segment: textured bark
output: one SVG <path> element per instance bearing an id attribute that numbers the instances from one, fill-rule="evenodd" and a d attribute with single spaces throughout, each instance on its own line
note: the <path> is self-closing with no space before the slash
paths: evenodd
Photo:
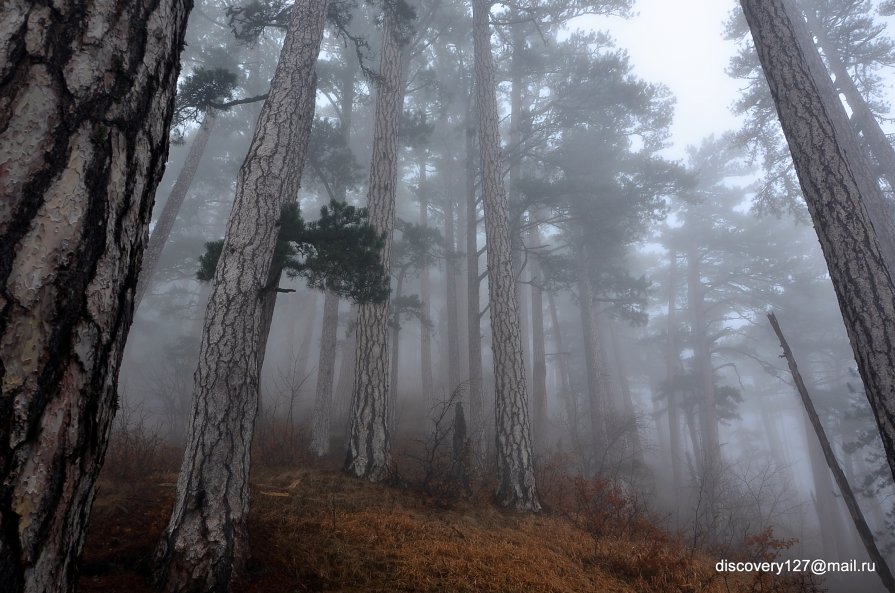
<path id="1" fill-rule="evenodd" d="M 174 510 L 158 550 L 158 582 L 166 591 L 188 592 L 227 591 L 232 577 L 240 571 L 248 554 L 246 524 L 249 496 L 250 447 L 258 405 L 260 357 L 259 343 L 264 332 L 262 312 L 283 204 L 297 195 L 312 122 L 316 89 L 315 67 L 322 37 L 327 0 L 309 0 L 293 9 L 269 96 L 263 107 L 248 154 L 238 175 L 235 199 L 207 307 L 196 374 L 189 435 L 177 487 Z"/>
<path id="2" fill-rule="evenodd" d="M 431 308 L 430 303 L 431 299 L 430 276 L 428 262 L 425 262 L 420 273 L 420 298 L 422 305 L 422 321 L 420 325 L 421 341 L 421 384 L 423 397 L 430 398 L 434 396 L 434 384 L 432 366 L 431 328 Z M 419 173 L 419 225 L 428 227 L 428 200 L 427 155 L 425 148 L 419 148 L 417 157 Z"/>
<path id="3" fill-rule="evenodd" d="M 473 29 L 475 64 L 475 83 L 479 120 L 479 136 L 482 159 L 482 189 L 485 214 L 490 310 L 495 379 L 497 475 L 498 485 L 496 495 L 499 504 L 516 510 L 536 511 L 540 510 L 534 475 L 525 373 L 516 285 L 512 259 L 507 196 L 502 179 L 500 157 L 499 117 L 496 98 L 496 86 L 490 33 L 488 0 L 473 0 Z"/>
<path id="4" fill-rule="evenodd" d="M 895 319 L 895 289 L 865 203 L 882 198 L 873 194 L 880 191 L 869 172 L 845 113 L 803 21 L 792 7 L 781 0 L 742 0 L 742 6 L 747 17 L 804 193 L 826 260 L 868 399 L 875 416 L 890 468 L 895 477 Z"/>
<path id="5" fill-rule="evenodd" d="M 194 177 L 205 151 L 208 140 L 215 124 L 215 116 L 213 111 L 207 113 L 191 144 L 187 156 L 162 210 L 159 215 L 143 256 L 143 261 L 134 299 L 134 311 L 138 309 L 142 300 L 146 293 L 164 248 L 167 242 L 181 207 L 191 186 Z"/>
<path id="6" fill-rule="evenodd" d="M 75 584 L 76 566 L 117 401 L 116 386 L 122 351 L 132 318 L 133 298 L 155 192 L 163 172 L 168 150 L 168 134 L 186 22 L 192 2 L 181 0 L 114 2 L 58 2 L 52 5 L 11 0 L 0 3 L 0 588 L 6 593 L 70 592 Z"/>
<path id="7" fill-rule="evenodd" d="M 331 435 L 331 423 L 333 403 L 333 390 L 339 315 L 339 296 L 328 290 L 325 295 L 314 409 L 312 423 L 311 450 L 318 456 L 326 455 L 329 451 Z M 351 55 L 352 49 L 346 47 L 344 54 L 346 61 L 349 65 L 343 72 L 341 80 L 340 121 L 342 137 L 346 146 L 350 146 L 354 99 L 355 95 L 354 88 L 357 69 L 354 59 Z M 336 197 L 341 201 L 345 201 L 347 193 L 346 184 L 341 179 L 335 188 Z"/>
<path id="8" fill-rule="evenodd" d="M 830 472 L 831 472 L 847 507 L 864 546 L 870 558 L 875 564 L 875 570 L 889 593 L 895 593 L 895 580 L 886 560 L 877 547 L 873 534 L 866 522 L 857 500 L 843 471 L 837 460 L 797 366 L 795 359 L 784 336 L 774 313 L 769 313 L 768 318 L 779 340 L 806 413 L 814 430 Z"/>
<path id="9" fill-rule="evenodd" d="M 825 54 L 833 74 L 836 78 L 835 86 L 844 95 L 853 114 L 849 120 L 857 132 L 862 132 L 870 155 L 879 164 L 880 172 L 891 188 L 895 191 L 895 151 L 872 111 L 852 79 L 834 45 L 830 40 L 824 28 L 812 10 L 803 10 L 809 29 L 813 32 Z M 883 199 L 883 192 L 874 192 L 863 196 L 877 235 L 883 255 L 890 270 L 895 270 L 895 215 L 891 200 Z"/>
<path id="10" fill-rule="evenodd" d="M 467 126 L 465 133 L 465 184 L 466 208 L 466 227 L 467 317 L 469 384 L 469 396 L 472 433 L 476 448 L 480 449 L 484 422 L 482 345 L 480 302 L 479 254 L 477 241 L 478 233 L 478 208 L 475 183 L 476 172 L 474 114 L 469 107 L 466 118 Z"/>
<path id="11" fill-rule="evenodd" d="M 360 304 L 358 308 L 356 357 L 348 449 L 345 471 L 352 475 L 376 482 L 387 477 L 390 463 L 390 445 L 388 429 L 389 388 L 388 384 L 389 358 L 388 344 L 389 326 L 389 306 L 387 302 Z M 390 262 L 390 249 L 394 224 L 397 177 L 397 142 L 399 117 L 402 107 L 401 52 L 395 15 L 387 9 L 383 31 L 383 40 L 380 70 L 376 86 L 376 107 L 371 168 L 367 202 L 370 223 L 380 232 L 385 233 L 386 241 L 382 254 L 382 262 L 387 274 Z"/>

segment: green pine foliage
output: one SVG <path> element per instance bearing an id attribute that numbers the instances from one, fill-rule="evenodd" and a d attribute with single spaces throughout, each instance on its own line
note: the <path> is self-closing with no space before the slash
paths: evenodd
<path id="1" fill-rule="evenodd" d="M 312 287 L 329 290 L 356 302 L 383 302 L 389 295 L 388 279 L 381 262 L 381 252 L 384 246 L 384 237 L 369 223 L 367 210 L 332 200 L 329 205 L 321 208 L 320 218 L 312 222 L 305 222 L 296 203 L 286 204 L 281 214 L 279 235 L 272 266 L 285 271 L 290 278 L 301 277 Z M 223 240 L 206 243 L 206 251 L 199 259 L 198 280 L 207 282 L 212 279 L 223 245 Z"/>

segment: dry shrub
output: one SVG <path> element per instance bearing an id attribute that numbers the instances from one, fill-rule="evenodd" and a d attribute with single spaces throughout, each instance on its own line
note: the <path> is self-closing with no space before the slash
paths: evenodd
<path id="1" fill-rule="evenodd" d="M 306 423 L 297 423 L 289 418 L 278 415 L 276 405 L 271 409 L 262 411 L 257 418 L 252 448 L 252 455 L 253 463 L 260 467 L 267 468 L 292 468 L 309 462 L 311 458 L 309 451 L 309 431 Z"/>
<path id="2" fill-rule="evenodd" d="M 160 435 L 158 429 L 147 422 L 147 415 L 141 406 L 132 407 L 122 404 L 115 418 L 103 466 L 103 476 L 114 480 L 129 481 L 171 471 L 176 471 L 181 461 L 181 450 L 165 441 Z"/>

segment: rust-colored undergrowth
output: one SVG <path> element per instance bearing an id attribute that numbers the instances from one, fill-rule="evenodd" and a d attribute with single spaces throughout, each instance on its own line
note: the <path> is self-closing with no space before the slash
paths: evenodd
<path id="1" fill-rule="evenodd" d="M 299 470 L 262 469 L 253 479 L 254 501 L 250 521 L 253 558 L 248 571 L 234 589 L 235 593 L 287 593 L 311 591 L 380 592 L 610 593 L 615 592 L 746 592 L 754 589 L 746 580 L 716 575 L 713 558 L 687 550 L 681 543 L 642 523 L 622 534 L 613 533 L 612 521 L 603 523 L 604 533 L 595 533 L 581 517 L 581 509 L 555 509 L 549 514 L 535 516 L 508 514 L 483 501 L 460 502 L 447 509 L 400 487 L 369 484 L 344 476 L 333 468 L 310 467 Z M 148 593 L 148 564 L 172 503 L 175 475 L 168 473 L 145 479 L 101 480 L 91 522 L 79 586 L 81 592 Z"/>

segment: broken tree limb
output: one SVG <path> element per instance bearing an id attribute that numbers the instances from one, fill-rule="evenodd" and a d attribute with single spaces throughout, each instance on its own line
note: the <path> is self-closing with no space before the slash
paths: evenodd
<path id="1" fill-rule="evenodd" d="M 872 532 L 867 524 L 862 511 L 843 471 L 838 463 L 807 389 L 799 371 L 794 357 L 774 313 L 770 312 L 767 316 L 779 340 L 795 384 L 807 414 L 819 441 L 828 466 L 839 488 L 857 530 L 869 556 L 874 561 L 876 571 L 887 591 L 895 593 L 895 579 L 885 559 L 877 547 Z"/>

